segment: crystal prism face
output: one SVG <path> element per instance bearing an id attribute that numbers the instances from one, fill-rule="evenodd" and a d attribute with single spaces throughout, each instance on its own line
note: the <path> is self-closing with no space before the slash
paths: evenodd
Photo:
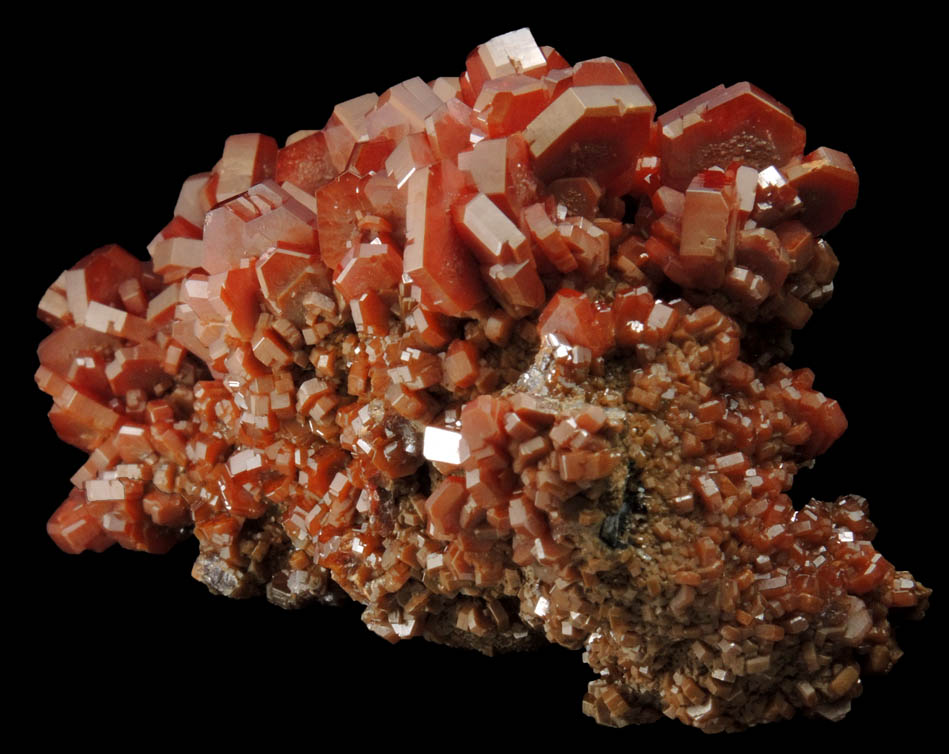
<path id="1" fill-rule="evenodd" d="M 487 41 L 468 56 L 461 76 L 405 82 L 339 103 L 322 130 L 296 132 L 282 145 L 262 133 L 231 136 L 212 170 L 185 179 L 170 221 L 149 246 L 146 262 L 116 245 L 96 249 L 53 282 L 39 304 L 39 316 L 54 329 L 40 346 L 36 382 L 53 400 L 49 418 L 59 437 L 89 454 L 47 529 L 66 553 L 120 547 L 161 554 L 193 533 L 200 549 L 192 574 L 214 592 L 234 597 L 262 595 L 283 608 L 352 597 L 371 630 L 391 642 L 418 637 L 490 653 L 550 642 L 581 651 L 594 673 L 581 709 L 603 725 L 622 726 L 667 716 L 709 732 L 736 730 L 800 713 L 839 720 L 862 689 L 861 673 L 887 671 L 899 656 L 888 618 L 896 612 L 924 613 L 930 591 L 875 549 L 867 502 L 856 495 L 794 507 L 789 495 L 796 472 L 826 452 L 848 427 L 839 403 L 818 391 L 812 371 L 786 367 L 791 331 L 803 328 L 832 295 L 838 258 L 824 237 L 856 203 L 858 176 L 847 154 L 823 146 L 806 152 L 804 131 L 784 105 L 749 83 L 719 87 L 662 114 L 630 65 L 604 57 L 572 64 L 523 29 Z"/>

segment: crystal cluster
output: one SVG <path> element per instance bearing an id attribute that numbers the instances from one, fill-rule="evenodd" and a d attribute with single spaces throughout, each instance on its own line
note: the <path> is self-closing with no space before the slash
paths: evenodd
<path id="1" fill-rule="evenodd" d="M 797 470 L 828 449 L 848 425 L 838 403 L 815 389 L 812 371 L 786 367 L 791 334 L 831 297 L 838 259 L 823 236 L 856 201 L 858 177 L 847 155 L 824 146 L 805 154 L 805 132 L 782 104 L 748 83 L 716 88 L 656 118 L 656 107 L 630 65 L 605 57 L 571 64 L 524 29 L 494 38 L 470 53 L 462 76 L 408 81 L 340 103 L 322 130 L 295 132 L 283 147 L 262 133 L 231 136 L 213 170 L 186 179 L 171 220 L 149 246 L 147 263 L 115 245 L 98 249 L 59 276 L 40 301 L 39 316 L 55 329 L 40 345 L 36 382 L 54 401 L 49 417 L 60 438 L 90 453 L 47 529 L 66 553 L 120 546 L 160 554 L 193 532 L 201 547 L 192 574 L 215 592 L 237 598 L 259 594 L 286 608 L 348 596 L 365 605 L 364 623 L 391 642 L 416 636 L 486 652 L 528 648 L 544 640 L 579 650 L 595 672 L 582 708 L 600 723 L 617 726 L 668 716 L 713 733 L 789 717 L 799 710 L 839 720 L 861 688 L 860 672 L 886 672 L 900 655 L 887 618 L 891 607 L 922 614 L 930 591 L 876 552 L 865 500 L 854 495 L 795 508 L 787 494 Z"/>

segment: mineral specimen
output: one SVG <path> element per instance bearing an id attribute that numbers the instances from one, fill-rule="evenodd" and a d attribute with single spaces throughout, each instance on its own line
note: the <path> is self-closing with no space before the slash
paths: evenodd
<path id="1" fill-rule="evenodd" d="M 630 65 L 603 57 L 571 65 L 524 29 L 492 39 L 470 54 L 461 77 L 408 81 L 340 103 L 323 130 L 295 133 L 282 148 L 261 133 L 231 136 L 213 170 L 186 179 L 170 222 L 150 244 L 148 263 L 113 245 L 95 250 L 56 280 L 41 301 L 38 315 L 55 330 L 40 346 L 37 382 L 55 401 L 49 417 L 60 437 L 90 454 L 47 530 L 67 553 L 112 546 L 162 553 L 192 532 L 201 544 L 193 575 L 213 591 L 239 598 L 259 593 L 286 608 L 348 596 L 365 605 L 363 621 L 390 642 L 416 636 L 491 653 L 551 642 L 578 650 L 597 673 L 582 704 L 586 714 L 615 727 L 666 715 L 713 733 L 792 716 L 798 710 L 838 720 L 861 689 L 860 671 L 886 672 L 899 655 L 887 617 L 893 608 L 924 612 L 929 591 L 876 552 L 865 500 L 854 495 L 795 507 L 787 494 L 798 469 L 826 451 L 847 426 L 839 404 L 816 391 L 811 371 L 786 367 L 790 338 L 831 297 L 838 258 L 823 236 L 856 201 L 857 175 L 847 155 L 825 147 L 804 153 L 804 131 L 782 104 L 748 83 L 719 87 L 661 115 Z"/>

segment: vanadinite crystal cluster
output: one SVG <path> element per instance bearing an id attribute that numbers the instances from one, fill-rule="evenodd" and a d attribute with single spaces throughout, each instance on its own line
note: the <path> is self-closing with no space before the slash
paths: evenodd
<path id="1" fill-rule="evenodd" d="M 888 620 L 891 608 L 922 615 L 930 591 L 875 550 L 866 500 L 854 495 L 795 507 L 787 494 L 798 469 L 826 451 L 848 425 L 838 403 L 816 390 L 812 371 L 785 367 L 791 336 L 831 297 L 838 258 L 823 237 L 855 203 L 859 179 L 847 155 L 826 146 L 805 152 L 805 133 L 786 107 L 749 83 L 717 87 L 657 117 L 655 105 L 631 66 L 604 56 L 572 65 L 524 29 L 494 38 L 469 54 L 462 76 L 409 81 L 338 104 L 323 130 L 295 132 L 283 146 L 257 132 L 230 136 L 214 169 L 185 180 L 171 220 L 154 239 L 144 262 L 117 245 L 97 249 L 59 276 L 41 299 L 38 315 L 54 329 L 40 346 L 36 383 L 54 399 L 49 418 L 61 439 L 90 453 L 48 525 L 49 536 L 67 553 L 121 547 L 160 554 L 193 533 L 201 548 L 192 575 L 215 592 L 236 598 L 260 594 L 286 608 L 350 597 L 362 604 L 368 628 L 392 642 L 417 636 L 490 654 L 550 642 L 578 650 L 595 673 L 581 707 L 601 724 L 620 726 L 669 716 L 712 733 L 790 717 L 798 710 L 839 720 L 861 690 L 861 672 L 887 672 L 899 655 Z"/>

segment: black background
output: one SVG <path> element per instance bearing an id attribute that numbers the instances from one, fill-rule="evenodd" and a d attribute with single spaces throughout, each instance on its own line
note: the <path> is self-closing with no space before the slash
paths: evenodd
<path id="1" fill-rule="evenodd" d="M 538 653 L 491 659 L 414 640 L 392 647 L 365 629 L 356 606 L 285 612 L 260 599 L 240 602 L 212 596 L 188 574 L 197 548 L 193 539 L 162 558 L 112 549 L 103 554 L 63 555 L 45 535 L 45 520 L 69 491 L 69 477 L 85 457 L 60 443 L 44 418 L 51 402 L 32 385 L 36 346 L 47 328 L 32 317 L 41 294 L 61 271 L 98 246 L 115 241 L 144 259 L 146 243 L 169 221 L 182 179 L 213 167 L 229 134 L 259 130 L 282 141 L 296 129 L 322 127 L 336 102 L 419 75 L 426 80 L 462 72 L 467 52 L 493 36 L 529 24 L 539 44 L 551 44 L 571 62 L 606 54 L 632 64 L 661 112 L 719 83 L 750 80 L 788 106 L 808 131 L 808 149 L 823 145 L 849 152 L 861 178 L 859 205 L 827 236 L 841 260 L 834 298 L 797 337 L 791 365 L 814 368 L 817 389 L 840 400 L 851 426 L 840 442 L 799 478 L 791 495 L 798 501 L 856 493 L 868 496 L 882 554 L 932 587 L 937 584 L 944 489 L 943 328 L 937 289 L 945 243 L 937 229 L 945 212 L 933 195 L 944 150 L 928 91 L 926 19 L 830 18 L 826 12 L 801 8 L 721 8 L 713 16 L 687 16 L 683 7 L 643 15 L 633 7 L 473 14 L 470 5 L 414 9 L 386 17 L 355 3 L 345 19 L 274 6 L 250 12 L 221 7 L 198 24 L 194 11 L 161 5 L 132 18 L 90 15 L 45 18 L 9 86 L 15 115 L 6 145 L 15 173 L 8 178 L 7 225 L 8 316 L 18 343 L 5 378 L 16 396 L 7 407 L 12 427 L 24 429 L 11 450 L 8 541 L 18 541 L 7 566 L 7 592 L 16 640 L 9 658 L 25 716 L 48 720 L 33 732 L 46 740 L 149 741 L 268 742 L 275 746 L 460 745 L 463 741 L 492 750 L 584 736 L 583 746 L 698 743 L 720 745 L 872 740 L 897 729 L 930 725 L 936 706 L 929 680 L 938 674 L 941 589 L 926 622 L 900 625 L 897 637 L 907 653 L 888 678 L 872 678 L 843 723 L 801 720 L 711 739 L 670 721 L 619 731 L 601 728 L 580 713 L 580 701 L 592 674 L 578 654 L 552 647 Z"/>

